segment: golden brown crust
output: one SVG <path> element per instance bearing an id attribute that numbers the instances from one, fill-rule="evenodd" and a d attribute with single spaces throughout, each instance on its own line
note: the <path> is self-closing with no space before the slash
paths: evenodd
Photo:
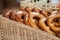
<path id="1" fill-rule="evenodd" d="M 27 7 L 26 6 L 25 11 L 28 13 L 32 12 L 32 8 L 31 7 Z"/>
<path id="2" fill-rule="evenodd" d="M 60 31 L 60 27 L 55 26 L 53 22 L 54 19 L 56 18 L 60 18 L 60 14 L 58 14 L 54 15 L 52 17 L 52 15 L 48 18 L 47 23 L 52 30 L 56 31 Z M 59 19 L 59 21 L 60 21 L 60 20 Z M 59 24 L 60 24 L 60 23 L 59 22 Z"/>
<path id="3" fill-rule="evenodd" d="M 33 7 L 32 12 L 38 12 L 39 14 L 40 10 L 38 8 L 34 8 Z"/>
<path id="4" fill-rule="evenodd" d="M 26 17 L 27 13 L 26 12 L 22 12 L 22 13 L 16 15 L 16 20 L 15 18 L 16 21 L 24 23 L 24 18 Z"/>
<path id="5" fill-rule="evenodd" d="M 34 28 L 38 28 L 39 29 L 38 25 L 37 24 L 40 19 L 42 16 L 41 14 L 30 14 L 29 16 L 29 20 L 28 18 L 30 25 Z"/>
<path id="6" fill-rule="evenodd" d="M 47 18 L 50 16 L 53 11 L 50 9 L 45 9 L 41 11 L 41 15 L 42 14 Z"/>
<path id="7" fill-rule="evenodd" d="M 15 20 L 16 16 L 16 13 L 15 12 L 11 12 L 9 16 L 10 19 Z"/>
<path id="8" fill-rule="evenodd" d="M 39 25 L 42 29 L 43 30 L 51 34 L 55 35 L 55 34 L 51 29 L 50 31 L 50 27 L 45 24 L 47 23 L 45 23 L 47 19 L 45 18 L 41 18 L 43 19 L 39 20 L 39 24 L 38 22 Z"/>
<path id="9" fill-rule="evenodd" d="M 47 13 L 48 15 L 48 13 L 43 10 L 41 10 L 40 14 L 44 15 L 47 19 L 48 17 Z"/>
<path id="10" fill-rule="evenodd" d="M 19 7 L 20 12 L 21 11 L 25 11 L 25 8 L 21 7 Z"/>
<path id="11" fill-rule="evenodd" d="M 24 23 L 27 25 L 31 26 L 28 20 L 28 16 L 30 15 L 26 15 L 24 18 Z"/>
<path id="12" fill-rule="evenodd" d="M 7 18 L 9 18 L 10 12 L 12 12 L 12 10 L 8 9 L 4 10 L 4 11 L 2 15 Z"/>

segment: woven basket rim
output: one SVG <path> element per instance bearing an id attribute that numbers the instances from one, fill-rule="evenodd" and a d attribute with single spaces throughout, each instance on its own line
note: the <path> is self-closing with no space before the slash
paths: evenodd
<path id="1" fill-rule="evenodd" d="M 22 27 L 21 28 L 25 28 L 31 31 L 35 32 L 39 34 L 42 34 L 46 36 L 45 34 L 48 34 L 49 36 L 53 36 L 57 38 L 58 39 L 60 39 L 60 38 L 57 37 L 53 35 L 46 32 L 39 29 L 36 29 L 26 25 L 21 23 L 19 23 L 17 22 L 4 17 L 1 15 L 0 14 L 0 18 L 2 18 L 8 22 L 14 24 L 18 26 L 22 26 Z M 20 25 L 20 24 L 21 24 L 22 25 Z M 43 33 L 40 33 L 41 32 Z M 23 26 L 24 25 L 24 27 Z"/>

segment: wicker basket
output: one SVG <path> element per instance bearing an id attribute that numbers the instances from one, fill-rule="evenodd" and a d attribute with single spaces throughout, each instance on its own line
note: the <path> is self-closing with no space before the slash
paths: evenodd
<path id="1" fill-rule="evenodd" d="M 59 38 L 55 37 L 55 36 L 40 30 L 41 29 L 35 29 L 31 27 L 25 25 L 21 23 L 16 22 L 3 17 L 0 15 L 0 40 L 60 40 Z"/>

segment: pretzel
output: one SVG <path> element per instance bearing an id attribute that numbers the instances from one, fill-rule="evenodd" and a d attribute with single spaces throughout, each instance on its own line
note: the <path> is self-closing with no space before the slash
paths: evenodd
<path id="1" fill-rule="evenodd" d="M 57 11 L 53 11 L 49 13 L 43 10 L 42 10 L 39 12 L 47 18 L 51 15 L 56 14 L 59 12 Z"/>
<path id="2" fill-rule="evenodd" d="M 15 21 L 16 20 L 18 22 L 24 23 L 24 18 L 27 13 L 22 11 L 21 11 L 17 13 Z"/>
<path id="3" fill-rule="evenodd" d="M 30 25 L 34 28 L 38 28 L 39 30 L 39 28 L 37 24 L 40 19 L 41 17 L 42 19 L 42 15 L 40 14 L 33 14 L 32 12 L 29 16 L 29 20 L 28 18 Z"/>
<path id="4" fill-rule="evenodd" d="M 16 16 L 16 12 L 12 11 L 13 12 L 10 12 L 9 18 L 13 20 L 15 20 Z"/>
<path id="5" fill-rule="evenodd" d="M 38 12 L 39 14 L 40 10 L 38 8 L 34 8 L 33 7 L 32 12 Z"/>
<path id="6" fill-rule="evenodd" d="M 19 7 L 20 12 L 21 11 L 25 11 L 25 8 L 21 7 Z"/>
<path id="7" fill-rule="evenodd" d="M 41 9 L 40 14 L 41 14 L 45 16 L 47 19 L 48 17 L 47 13 L 48 15 L 48 13 L 42 10 Z"/>
<path id="8" fill-rule="evenodd" d="M 55 26 L 59 26 L 58 27 L 60 26 L 60 21 L 59 23 L 53 22 Z"/>
<path id="9" fill-rule="evenodd" d="M 31 26 L 28 20 L 28 16 L 30 15 L 26 15 L 24 18 L 24 23 L 27 25 Z"/>
<path id="10" fill-rule="evenodd" d="M 27 7 L 26 6 L 25 11 L 28 13 L 32 12 L 32 8 L 31 7 Z"/>
<path id="11" fill-rule="evenodd" d="M 12 10 L 8 9 L 4 10 L 4 11 L 2 15 L 7 18 L 9 18 L 10 12 L 12 12 Z"/>
<path id="12" fill-rule="evenodd" d="M 46 20 L 48 19 L 45 18 L 41 18 L 43 19 L 39 20 L 39 24 L 38 22 L 39 25 L 42 29 L 43 30 L 51 34 L 55 35 L 55 33 L 51 30 L 49 26 L 46 25 Z"/>
<path id="13" fill-rule="evenodd" d="M 52 30 L 59 32 L 60 31 L 60 27 L 55 26 L 53 22 L 54 20 L 54 19 L 59 18 L 59 20 L 58 19 L 55 21 L 58 21 L 59 25 L 60 25 L 59 21 L 60 22 L 60 14 L 56 14 L 54 15 L 52 17 L 52 15 L 48 18 L 47 23 Z"/>
<path id="14" fill-rule="evenodd" d="M 48 9 L 47 8 L 42 10 L 46 11 L 44 12 L 50 13 L 54 10 Z"/>

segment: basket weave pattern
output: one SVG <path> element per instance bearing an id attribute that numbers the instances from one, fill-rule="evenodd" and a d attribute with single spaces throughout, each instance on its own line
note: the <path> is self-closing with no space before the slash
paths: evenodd
<path id="1" fill-rule="evenodd" d="M 35 29 L 25 25 L 21 23 L 16 22 L 5 18 L 1 16 L 0 17 L 0 40 L 60 40 L 60 39 L 50 34 L 45 32 L 38 29 Z"/>

